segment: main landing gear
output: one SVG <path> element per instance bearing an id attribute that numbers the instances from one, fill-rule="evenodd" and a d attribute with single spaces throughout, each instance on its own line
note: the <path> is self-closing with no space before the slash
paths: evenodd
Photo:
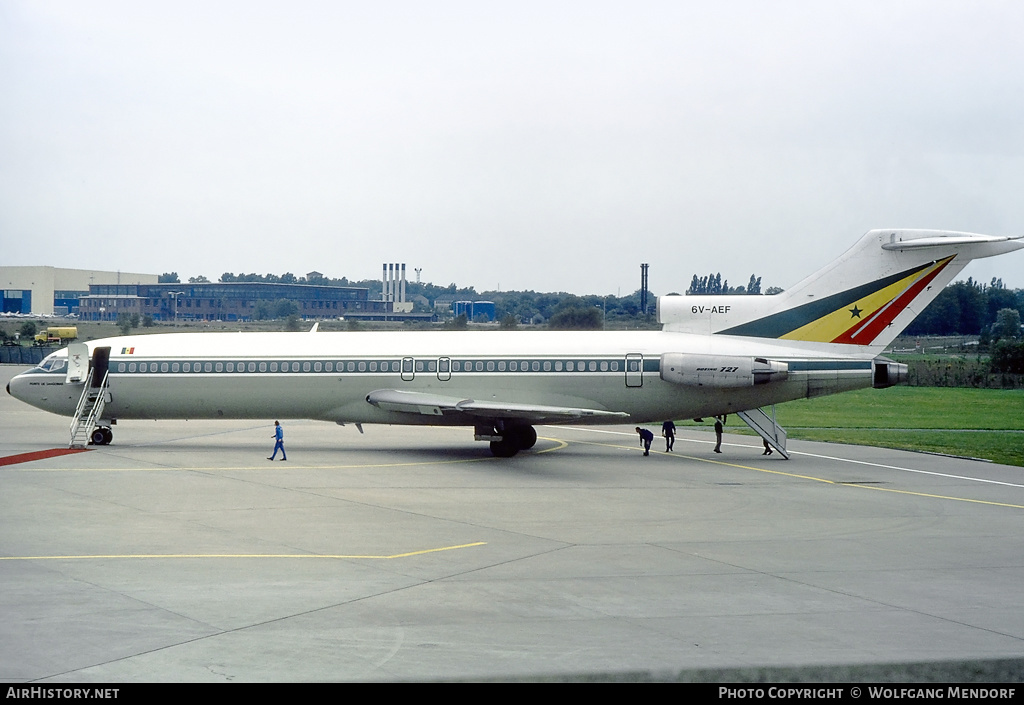
<path id="1" fill-rule="evenodd" d="M 113 435 L 111 428 L 104 426 L 94 428 L 90 436 L 90 443 L 93 445 L 107 445 L 112 441 Z"/>
<path id="2" fill-rule="evenodd" d="M 504 458 L 511 457 L 521 450 L 526 450 L 531 448 L 536 444 L 537 438 L 536 430 L 531 426 L 527 425 L 509 425 L 502 428 L 492 427 L 477 427 L 475 436 L 477 440 L 489 440 L 491 453 L 495 456 Z"/>

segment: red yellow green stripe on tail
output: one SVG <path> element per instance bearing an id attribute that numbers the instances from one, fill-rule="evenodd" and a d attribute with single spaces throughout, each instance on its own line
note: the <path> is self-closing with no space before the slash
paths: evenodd
<path id="1" fill-rule="evenodd" d="M 955 257 L 950 256 L 845 291 L 722 331 L 722 334 L 772 338 L 812 342 L 869 345 L 890 325 Z"/>

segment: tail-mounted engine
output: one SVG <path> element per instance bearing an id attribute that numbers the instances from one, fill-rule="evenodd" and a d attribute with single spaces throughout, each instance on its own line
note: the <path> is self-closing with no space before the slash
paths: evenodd
<path id="1" fill-rule="evenodd" d="M 785 380 L 788 376 L 788 363 L 756 357 L 706 355 L 682 353 L 666 353 L 661 356 L 660 374 L 664 381 L 682 385 L 699 387 L 738 388 L 770 383 Z"/>
<path id="2" fill-rule="evenodd" d="M 874 358 L 873 365 L 872 387 L 877 388 L 885 388 L 906 382 L 908 378 L 908 365 L 896 362 L 883 357 Z"/>

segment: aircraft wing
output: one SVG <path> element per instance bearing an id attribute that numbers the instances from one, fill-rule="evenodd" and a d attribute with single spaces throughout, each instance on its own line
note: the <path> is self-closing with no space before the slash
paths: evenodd
<path id="1" fill-rule="evenodd" d="M 483 418 L 517 419 L 533 423 L 564 422 L 586 417 L 598 417 L 619 418 L 629 416 L 624 412 L 491 401 L 482 401 L 392 389 L 372 391 L 367 397 L 367 402 L 384 410 L 416 414 L 438 416 L 461 414 Z"/>

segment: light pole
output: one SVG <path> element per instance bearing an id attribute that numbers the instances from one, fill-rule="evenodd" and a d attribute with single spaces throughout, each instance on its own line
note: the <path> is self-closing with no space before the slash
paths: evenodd
<path id="1" fill-rule="evenodd" d="M 184 291 L 169 291 L 168 295 L 173 298 L 174 307 L 173 316 L 173 321 L 176 326 L 177 319 L 177 297 L 184 294 Z"/>

